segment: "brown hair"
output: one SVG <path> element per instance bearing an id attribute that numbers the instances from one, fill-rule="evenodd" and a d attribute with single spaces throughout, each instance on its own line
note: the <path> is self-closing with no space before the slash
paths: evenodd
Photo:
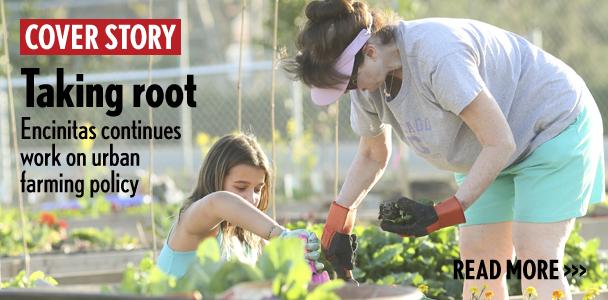
<path id="1" fill-rule="evenodd" d="M 240 164 L 244 164 L 263 169 L 265 174 L 264 183 L 264 187 L 261 192 L 261 198 L 257 208 L 264 212 L 268 207 L 269 199 L 269 191 L 271 188 L 271 172 L 269 162 L 265 154 L 256 140 L 252 135 L 242 134 L 231 134 L 220 138 L 210 149 L 205 158 L 202 166 L 200 170 L 197 185 L 191 196 L 187 198 L 180 210 L 179 215 L 193 203 L 211 193 L 223 190 L 223 186 L 224 180 L 231 168 Z M 256 235 L 241 228 L 224 221 L 220 224 L 220 228 L 222 235 L 222 249 L 230 248 L 231 241 L 231 237 L 236 236 L 240 242 L 259 254 L 263 246 L 263 240 Z"/>
<path id="2" fill-rule="evenodd" d="M 313 1 L 306 6 L 305 13 L 308 19 L 304 27 L 298 35 L 296 45 L 299 52 L 293 60 L 285 60 L 283 69 L 294 75 L 294 79 L 301 80 L 308 86 L 325 87 L 331 87 L 349 78 L 350 74 L 346 76 L 337 72 L 333 67 L 335 61 L 362 29 L 367 28 L 371 21 L 369 15 L 371 14 L 373 21 L 371 29 L 372 34 L 379 37 L 382 44 L 386 44 L 393 41 L 393 26 L 388 25 L 388 18 L 391 24 L 396 17 L 374 10 L 370 10 L 364 2 L 354 2 L 350 0 L 327 0 L 323 1 Z M 362 60 L 358 59 L 354 68 L 356 69 Z"/>

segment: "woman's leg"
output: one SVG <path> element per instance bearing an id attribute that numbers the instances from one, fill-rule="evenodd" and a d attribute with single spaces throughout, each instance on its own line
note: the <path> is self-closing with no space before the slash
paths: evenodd
<path id="1" fill-rule="evenodd" d="M 459 233 L 460 255 L 462 260 L 474 260 L 475 270 L 478 270 L 479 262 L 483 260 L 488 268 L 490 264 L 490 259 L 498 260 L 501 264 L 502 273 L 499 279 L 493 280 L 465 280 L 463 291 L 463 299 L 471 299 L 470 288 L 475 287 L 480 291 L 483 285 L 487 285 L 488 289 L 494 292 L 493 300 L 508 300 L 508 294 L 505 276 L 506 265 L 506 261 L 513 258 L 512 229 L 512 222 L 502 222 L 500 223 L 465 226 L 460 226 Z"/>
<path id="2" fill-rule="evenodd" d="M 538 299 L 551 299 L 552 292 L 556 290 L 562 290 L 566 296 L 564 299 L 571 299 L 568 283 L 564 275 L 563 266 L 563 259 L 566 242 L 573 228 L 574 219 L 570 219 L 565 221 L 550 223 L 535 223 L 513 222 L 513 242 L 517 258 L 523 262 L 528 259 L 533 260 L 544 260 L 548 262 L 551 260 L 558 260 L 558 269 L 559 279 L 540 279 L 527 280 L 522 275 L 522 292 L 529 286 L 535 287 L 538 293 Z"/>
<path id="3" fill-rule="evenodd" d="M 567 299 L 571 298 L 567 282 L 563 275 L 563 258 L 566 242 L 571 232 L 575 218 L 585 215 L 589 204 L 595 203 L 604 199 L 604 169 L 602 121 L 597 107 L 588 91 L 584 91 L 581 99 L 582 109 L 575 121 L 556 136 L 540 145 L 532 154 L 520 163 L 508 169 L 514 175 L 515 193 L 513 227 L 513 241 L 517 257 L 522 260 L 528 259 L 559 260 L 559 280 L 522 280 L 522 289 L 532 285 L 537 289 L 540 299 L 551 299 L 551 292 L 560 288 L 567 295 Z"/>

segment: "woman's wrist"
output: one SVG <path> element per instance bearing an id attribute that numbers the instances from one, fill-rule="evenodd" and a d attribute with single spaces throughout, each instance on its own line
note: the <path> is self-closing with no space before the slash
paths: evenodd
<path id="1" fill-rule="evenodd" d="M 466 193 L 461 193 L 459 190 L 454 196 L 460 204 L 463 210 L 465 210 L 471 206 L 474 201 L 475 200 L 470 197 L 465 196 Z"/>
<path id="2" fill-rule="evenodd" d="M 343 207 L 347 209 L 356 209 L 356 204 L 354 201 L 346 200 L 342 198 L 339 198 L 334 201 L 334 202 Z"/>

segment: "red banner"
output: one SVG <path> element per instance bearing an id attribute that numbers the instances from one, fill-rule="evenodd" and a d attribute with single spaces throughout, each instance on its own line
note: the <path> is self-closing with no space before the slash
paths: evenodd
<path id="1" fill-rule="evenodd" d="M 181 19 L 20 19 L 20 55 L 181 55 Z"/>

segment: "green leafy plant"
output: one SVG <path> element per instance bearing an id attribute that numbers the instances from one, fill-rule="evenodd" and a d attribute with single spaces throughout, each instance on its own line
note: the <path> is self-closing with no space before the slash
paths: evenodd
<path id="1" fill-rule="evenodd" d="M 10 280 L 0 283 L 0 288 L 30 288 L 38 286 L 54 286 L 58 284 L 56 280 L 52 277 L 47 275 L 41 271 L 36 271 L 31 274 L 27 277 L 25 271 L 20 271 L 15 277 Z"/>
<path id="2" fill-rule="evenodd" d="M 364 228 L 359 227 L 354 230 L 358 236 L 359 246 L 357 257 L 357 267 L 354 271 L 356 276 L 366 282 L 382 284 L 405 284 L 415 286 L 425 284 L 430 287 L 428 296 L 440 299 L 449 295 L 459 295 L 462 290 L 462 282 L 453 279 L 451 268 L 454 259 L 459 259 L 459 254 L 456 239 L 456 233 L 454 229 L 443 230 L 423 238 L 402 238 L 397 235 L 385 232 L 375 227 Z"/>
<path id="3" fill-rule="evenodd" d="M 66 238 L 67 223 L 63 220 L 58 220 L 54 214 L 48 213 L 42 213 L 37 217 L 31 213 L 25 215 L 25 227 L 22 231 L 18 210 L 14 209 L 4 209 L 0 208 L 0 252 L 4 255 L 18 255 L 23 253 L 22 232 L 25 232 L 25 241 L 30 252 L 42 252 L 51 251 L 59 248 Z"/>
<path id="4" fill-rule="evenodd" d="M 341 286 L 341 281 L 333 281 L 318 286 L 309 294 L 308 287 L 312 275 L 304 256 L 303 244 L 301 240 L 295 239 L 274 239 L 265 248 L 256 265 L 248 265 L 236 260 L 222 261 L 219 247 L 215 239 L 206 239 L 199 246 L 196 253 L 198 259 L 190 267 L 184 276 L 178 279 L 165 274 L 154 265 L 150 257 L 144 258 L 137 268 L 130 264 L 124 273 L 119 292 L 126 293 L 152 295 L 161 295 L 198 292 L 202 294 L 204 298 L 212 298 L 237 284 L 245 282 L 267 282 L 271 284 L 273 296 L 279 299 L 338 299 L 333 290 Z"/>
<path id="5" fill-rule="evenodd" d="M 123 279 L 120 286 L 119 291 L 127 293 L 148 295 L 153 296 L 163 295 L 176 287 L 176 279 L 167 275 L 155 266 L 151 257 L 145 257 L 140 262 L 138 267 L 129 264 L 123 274 Z"/>
<path id="6" fill-rule="evenodd" d="M 102 248 L 108 248 L 112 245 L 113 239 L 113 231 L 108 228 L 101 230 L 91 227 L 84 228 L 80 228 L 76 229 L 70 232 L 70 238 L 81 241 L 86 242 L 97 245 Z"/>
<path id="7" fill-rule="evenodd" d="M 397 235 L 385 232 L 375 226 L 356 226 L 353 232 L 357 235 L 358 247 L 356 255 L 356 266 L 353 271 L 355 278 L 361 282 L 381 284 L 385 285 L 404 284 L 414 286 L 426 286 L 424 294 L 428 297 L 435 299 L 461 299 L 464 281 L 453 279 L 453 261 L 459 258 L 459 249 L 457 239 L 457 232 L 455 228 L 447 228 L 433 233 L 428 236 L 420 238 L 403 238 Z M 599 289 L 605 289 L 608 281 L 608 273 L 598 257 L 599 240 L 595 239 L 586 241 L 578 234 L 580 228 L 577 224 L 566 244 L 564 263 L 569 264 L 583 265 L 588 270 L 584 277 L 568 277 L 573 291 Z M 309 224 L 300 221 L 286 225 L 289 229 L 304 228 L 312 231 L 321 236 L 323 228 L 323 224 Z M 508 282 L 511 293 L 520 291 L 520 280 L 511 279 Z M 331 266 L 325 261 L 327 267 L 331 272 Z M 482 300 L 488 291 L 483 291 Z"/>
<path id="8" fill-rule="evenodd" d="M 582 265 L 587 269 L 587 273 L 583 276 L 571 276 L 568 281 L 572 286 L 576 286 L 580 290 L 587 290 L 600 287 L 599 288 L 604 289 L 608 288 L 608 271 L 606 264 L 602 264 L 601 260 L 608 261 L 606 257 L 602 257 L 599 250 L 601 241 L 597 238 L 589 240 L 585 240 L 579 233 L 580 229 L 580 223 L 577 223 L 575 228 L 570 236 L 566 245 L 564 261 L 565 266 L 570 264 Z"/>
<path id="9" fill-rule="evenodd" d="M 115 232 L 110 229 L 80 228 L 68 230 L 68 224 L 65 220 L 59 219 L 55 213 L 43 212 L 37 215 L 31 212 L 26 214 L 25 233 L 25 238 L 28 249 L 31 253 L 56 252 L 67 252 L 89 250 L 132 249 L 141 246 L 137 238 L 127 235 L 117 236 Z M 22 233 L 20 218 L 17 209 L 4 209 L 0 208 L 0 252 L 2 255 L 13 256 L 23 254 Z"/>

